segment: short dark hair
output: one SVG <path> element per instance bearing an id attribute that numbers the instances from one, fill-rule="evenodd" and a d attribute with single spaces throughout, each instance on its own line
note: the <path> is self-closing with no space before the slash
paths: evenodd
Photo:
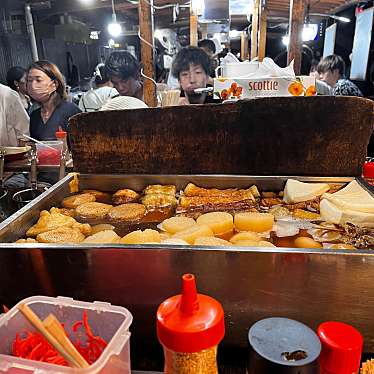
<path id="1" fill-rule="evenodd" d="M 139 77 L 140 65 L 137 59 L 129 52 L 125 50 L 118 51 L 112 52 L 105 62 L 105 71 L 106 75 L 110 80 L 112 76 L 125 80 L 131 78 L 138 79 Z"/>
<path id="2" fill-rule="evenodd" d="M 23 67 L 18 66 L 14 66 L 9 69 L 6 76 L 7 85 L 12 89 L 16 91 L 17 91 L 17 86 L 16 88 L 15 82 L 19 82 L 27 72 Z"/>
<path id="3" fill-rule="evenodd" d="M 210 50 L 214 55 L 216 52 L 216 46 L 214 42 L 212 40 L 208 39 L 203 39 L 198 42 L 198 47 L 200 48 L 204 48 Z"/>
<path id="4" fill-rule="evenodd" d="M 173 62 L 172 69 L 172 75 L 179 79 L 180 73 L 184 71 L 189 70 L 191 64 L 194 65 L 201 65 L 206 74 L 209 75 L 211 70 L 211 62 L 210 58 L 202 49 L 197 47 L 190 46 L 181 49 L 177 54 Z"/>
<path id="5" fill-rule="evenodd" d="M 345 76 L 345 70 L 346 68 L 344 60 L 338 55 L 330 55 L 325 57 L 318 63 L 317 70 L 319 74 L 325 73 L 328 71 L 334 72 L 337 68 L 341 76 Z"/>

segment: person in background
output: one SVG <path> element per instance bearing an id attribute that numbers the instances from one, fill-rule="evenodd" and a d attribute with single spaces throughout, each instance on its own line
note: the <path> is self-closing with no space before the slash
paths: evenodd
<path id="1" fill-rule="evenodd" d="M 68 132 L 68 122 L 69 118 L 82 111 L 74 104 L 66 101 L 67 99 L 65 81 L 60 71 L 56 65 L 48 61 L 39 61 L 34 63 L 29 67 L 27 79 L 27 89 L 30 95 L 41 107 L 32 113 L 30 119 L 30 132 L 31 136 L 38 140 L 49 140 L 56 139 L 56 132 L 61 125 L 63 130 Z"/>
<path id="2" fill-rule="evenodd" d="M 100 110 L 105 103 L 114 97 L 119 96 L 118 92 L 112 85 L 111 81 L 106 77 L 105 70 L 105 65 L 102 63 L 97 66 L 95 70 L 94 75 L 95 89 L 91 89 L 87 92 L 83 94 L 79 102 L 79 108 L 84 112 L 91 112 Z"/>
<path id="3" fill-rule="evenodd" d="M 215 57 L 216 53 L 216 46 L 214 42 L 212 40 L 208 39 L 203 39 L 198 42 L 198 47 L 205 51 L 208 55 L 211 60 L 211 66 L 210 77 L 213 78 L 215 77 L 215 71 L 218 65 L 218 61 Z M 213 84 L 213 80 L 209 80 L 211 81 L 209 82 Z"/>
<path id="4" fill-rule="evenodd" d="M 212 40 L 208 39 L 203 39 L 198 42 L 198 47 L 204 50 L 208 55 L 211 59 L 213 58 L 216 53 L 216 48 L 215 44 Z"/>
<path id="5" fill-rule="evenodd" d="M 212 95 L 205 93 L 199 94 L 194 91 L 197 89 L 202 88 L 206 88 L 209 80 L 209 76 L 211 69 L 211 59 L 201 48 L 189 46 L 180 50 L 173 61 L 172 69 L 172 73 L 179 81 L 182 92 L 182 96 L 180 102 L 181 105 L 186 104 L 200 104 L 212 102 Z"/>
<path id="6" fill-rule="evenodd" d="M 114 87 L 118 92 L 120 96 L 131 96 L 143 100 L 143 85 L 140 78 L 140 65 L 138 61 L 130 52 L 124 50 L 112 52 L 105 62 L 105 73 L 112 83 Z"/>
<path id="7" fill-rule="evenodd" d="M 0 146 L 18 146 L 18 140 L 17 138 L 24 134 L 29 135 L 29 117 L 22 103 L 19 95 L 12 89 L 4 85 L 0 84 Z"/>
<path id="8" fill-rule="evenodd" d="M 26 111 L 30 114 L 30 109 L 32 105 L 31 100 L 27 93 L 26 82 L 27 70 L 22 67 L 18 66 L 14 66 L 8 70 L 6 77 L 7 84 L 10 88 L 18 93 L 20 97 L 22 103 Z"/>
<path id="9" fill-rule="evenodd" d="M 317 67 L 318 72 L 321 80 L 327 83 L 332 89 L 332 94 L 339 96 L 364 96 L 360 90 L 354 83 L 347 79 L 345 79 L 345 62 L 340 56 L 336 55 L 331 55 L 327 56 L 320 61 Z"/>
<path id="10" fill-rule="evenodd" d="M 317 68 L 319 61 L 317 60 L 312 60 L 310 69 L 309 76 L 315 78 L 316 82 L 316 86 L 317 94 L 319 95 L 323 95 L 328 96 L 332 95 L 332 88 L 325 82 L 320 80 L 319 78 L 319 74 L 317 70 Z"/>

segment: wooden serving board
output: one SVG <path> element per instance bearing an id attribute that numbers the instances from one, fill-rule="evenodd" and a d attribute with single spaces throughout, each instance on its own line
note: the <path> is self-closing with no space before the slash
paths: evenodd
<path id="1" fill-rule="evenodd" d="M 321 97 L 282 97 L 247 100 L 232 104 L 217 104 L 88 113 L 79 114 L 70 120 L 70 133 L 75 170 L 82 173 L 199 174 L 295 175 L 324 176 L 360 176 L 373 126 L 373 103 L 366 99 L 351 97 Z"/>

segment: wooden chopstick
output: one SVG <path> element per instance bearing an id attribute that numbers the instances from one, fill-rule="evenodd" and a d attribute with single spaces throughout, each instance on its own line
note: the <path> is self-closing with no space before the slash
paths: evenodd
<path id="1" fill-rule="evenodd" d="M 75 347 L 67 336 L 61 324 L 58 320 L 55 315 L 51 314 L 42 322 L 47 331 L 52 334 L 65 349 L 74 359 L 77 363 L 78 362 L 81 368 L 85 368 L 89 367 L 88 361 L 86 361 Z"/>
<path id="2" fill-rule="evenodd" d="M 45 338 L 68 363 L 73 367 L 77 368 L 81 368 L 80 363 L 76 361 L 74 357 L 67 351 L 66 351 L 64 346 L 46 329 L 43 323 L 35 313 L 27 305 L 22 303 L 18 308 L 28 321 L 33 325 L 35 329 L 39 331 Z"/>

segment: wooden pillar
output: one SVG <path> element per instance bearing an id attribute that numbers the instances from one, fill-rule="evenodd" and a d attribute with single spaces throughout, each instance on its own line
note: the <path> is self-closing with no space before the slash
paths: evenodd
<path id="1" fill-rule="evenodd" d="M 258 53 L 259 61 L 261 61 L 264 59 L 266 51 L 266 47 L 267 27 L 267 10 L 266 6 L 264 7 L 260 7 L 260 21 L 259 34 L 259 38 Z"/>
<path id="2" fill-rule="evenodd" d="M 305 0 L 290 0 L 289 34 L 288 56 L 287 60 L 289 64 L 294 59 L 294 66 L 295 74 L 299 75 L 301 69 L 302 47 L 302 33 L 307 5 Z"/>
<path id="3" fill-rule="evenodd" d="M 252 17 L 252 22 L 251 43 L 251 59 L 253 59 L 258 56 L 258 32 L 259 14 L 260 0 L 255 0 L 254 7 L 254 9 Z"/>
<path id="4" fill-rule="evenodd" d="M 191 0 L 190 11 L 190 45 L 193 46 L 197 46 L 198 44 L 198 15 L 194 13 L 194 11 L 192 5 L 193 2 Z"/>
<path id="5" fill-rule="evenodd" d="M 248 59 L 249 57 L 248 42 L 249 44 L 248 36 L 248 32 L 249 31 L 245 30 L 241 32 L 241 58 L 243 61 Z"/>
<path id="6" fill-rule="evenodd" d="M 154 43 L 153 32 L 153 0 L 139 0 L 139 4 L 138 8 L 139 14 L 139 30 L 141 38 L 141 61 L 143 68 L 143 74 L 148 77 L 154 79 L 154 51 L 153 47 Z M 156 91 L 155 83 L 151 79 L 144 78 L 144 101 L 148 106 L 153 107 L 157 106 Z"/>

